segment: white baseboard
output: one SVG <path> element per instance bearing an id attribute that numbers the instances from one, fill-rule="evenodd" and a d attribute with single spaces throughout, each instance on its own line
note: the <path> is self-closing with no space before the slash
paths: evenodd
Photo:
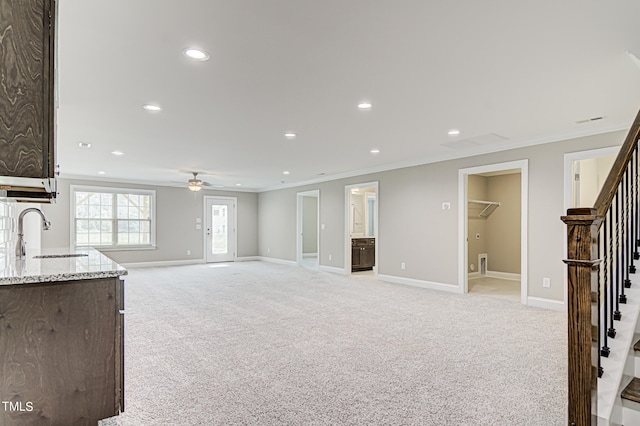
<path id="1" fill-rule="evenodd" d="M 527 301 L 527 305 L 530 306 L 548 309 L 551 310 L 565 312 L 566 310 L 566 306 L 564 302 L 552 299 L 543 298 L 528 296 Z"/>
<path id="2" fill-rule="evenodd" d="M 316 258 L 318 257 L 318 253 L 303 253 L 302 256 L 304 258 Z"/>
<path id="3" fill-rule="evenodd" d="M 258 256 L 245 256 L 243 257 L 239 257 L 235 259 L 235 260 L 239 262 L 252 261 L 259 261 L 262 259 Z"/>
<path id="4" fill-rule="evenodd" d="M 298 266 L 297 262 L 295 261 L 280 259 L 269 257 L 261 256 L 257 256 L 255 260 L 259 260 L 267 262 L 279 264 L 291 266 Z"/>
<path id="5" fill-rule="evenodd" d="M 480 272 L 475 271 L 477 272 L 468 273 L 468 278 L 469 280 L 473 279 L 477 279 L 482 277 L 480 273 Z"/>
<path id="6" fill-rule="evenodd" d="M 200 264 L 204 264 L 206 260 L 202 259 L 189 259 L 187 260 L 159 261 L 144 262 L 130 263 L 122 263 L 121 265 L 126 268 L 138 268 L 153 267 L 174 266 L 178 266 Z"/>
<path id="7" fill-rule="evenodd" d="M 445 291 L 455 293 L 462 293 L 463 291 L 458 286 L 454 285 L 407 278 L 401 277 L 378 274 L 378 280 L 393 283 L 406 285 L 423 288 L 430 289 Z"/>
<path id="8" fill-rule="evenodd" d="M 521 275 L 519 274 L 502 272 L 492 271 L 487 271 L 485 276 L 492 278 L 504 279 L 508 280 L 521 281 Z"/>
<path id="9" fill-rule="evenodd" d="M 319 270 L 325 272 L 333 273 L 337 274 L 346 275 L 346 271 L 342 268 L 327 266 L 323 265 L 319 265 Z"/>

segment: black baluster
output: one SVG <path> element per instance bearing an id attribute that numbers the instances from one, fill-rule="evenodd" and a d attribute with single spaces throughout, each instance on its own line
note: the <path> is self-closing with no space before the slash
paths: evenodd
<path id="1" fill-rule="evenodd" d="M 609 270 L 609 276 L 608 301 L 610 309 L 610 315 L 605 318 L 609 326 L 607 333 L 608 337 L 615 339 L 616 331 L 613 325 L 614 300 L 616 296 L 614 289 L 615 276 L 614 275 L 615 271 L 614 264 L 614 251 L 613 214 L 613 208 L 609 208 L 609 257 L 610 261 Z"/>
<path id="2" fill-rule="evenodd" d="M 624 236 L 625 234 L 625 243 L 626 249 L 625 254 L 625 258 L 627 262 L 627 268 L 625 268 L 626 278 L 624 283 L 626 288 L 630 288 L 631 284 L 629 273 L 635 273 L 635 268 L 631 254 L 631 243 L 632 239 L 631 226 L 631 210 L 630 212 L 631 196 L 630 188 L 631 182 L 631 171 L 630 173 L 631 162 L 630 162 L 625 173 L 625 213 L 626 219 Z M 624 295 L 624 288 L 623 293 Z"/>
<path id="3" fill-rule="evenodd" d="M 608 308 L 607 299 L 609 291 L 608 286 L 608 269 L 610 262 L 610 250 L 606 250 L 611 246 L 611 240 L 608 238 L 607 227 L 611 222 L 611 209 L 609 209 L 608 214 L 602 226 L 601 231 L 603 234 L 603 280 L 602 287 L 598 287 L 598 292 L 603 291 L 604 295 L 604 299 L 602 299 L 598 294 L 598 314 L 600 314 L 600 304 L 604 301 L 603 312 L 603 317 L 604 325 L 600 319 L 598 320 L 599 326 L 598 333 L 600 338 L 601 330 L 607 330 L 608 314 Z M 608 333 L 603 333 L 603 345 L 600 351 L 601 356 L 608 357 L 610 353 L 610 349 L 608 346 Z"/>
<path id="4" fill-rule="evenodd" d="M 600 350 L 598 353 L 598 377 L 602 377 L 604 371 L 602 367 L 602 357 L 608 357 L 611 351 L 607 345 L 607 334 L 602 332 L 602 330 L 606 330 L 606 324 L 602 324 L 602 293 L 606 301 L 607 296 L 607 223 L 606 218 L 598 234 L 598 257 L 601 257 L 600 253 L 602 253 L 602 261 L 601 268 L 598 272 L 598 346 Z M 605 302 L 604 307 L 604 318 L 607 319 L 607 305 Z"/>
<path id="5" fill-rule="evenodd" d="M 621 313 L 619 309 L 621 290 L 623 276 L 622 271 L 623 265 L 623 251 L 620 247 L 621 233 L 621 227 L 624 221 L 625 220 L 621 217 L 620 206 L 620 201 L 622 194 L 622 184 L 618 186 L 615 198 L 616 235 L 615 239 L 616 241 L 615 251 L 616 255 L 615 304 L 615 312 L 612 306 L 613 318 L 615 320 L 621 320 Z"/>
<path id="6" fill-rule="evenodd" d="M 639 220 L 640 210 L 639 185 L 640 185 L 639 178 L 639 168 L 638 161 L 640 161 L 638 146 L 636 145 L 634 153 L 635 157 L 633 162 L 634 174 L 634 189 L 635 212 L 634 216 L 635 224 L 635 248 L 634 257 L 636 260 L 640 260 L 640 253 L 639 249 L 640 243 L 640 218 Z"/>
<path id="7" fill-rule="evenodd" d="M 637 200 L 636 196 L 637 194 L 637 188 L 636 173 L 635 169 L 636 165 L 636 160 L 634 156 L 637 154 L 637 149 L 632 156 L 629 165 L 628 174 L 629 172 L 629 200 L 628 202 L 630 207 L 629 228 L 629 237 L 630 251 L 634 251 L 630 255 L 631 264 L 629 268 L 629 272 L 635 274 L 636 272 L 635 260 L 639 260 L 640 254 L 638 253 L 637 240 L 635 236 L 637 232 L 637 212 L 636 208 Z"/>

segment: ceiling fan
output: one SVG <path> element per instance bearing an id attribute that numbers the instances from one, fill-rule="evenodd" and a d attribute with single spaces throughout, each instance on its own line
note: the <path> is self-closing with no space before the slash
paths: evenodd
<path id="1" fill-rule="evenodd" d="M 198 192 L 199 191 L 205 186 L 211 186 L 211 184 L 203 181 L 197 177 L 198 173 L 199 172 L 190 172 L 193 174 L 193 178 L 188 180 L 188 189 L 194 192 Z"/>

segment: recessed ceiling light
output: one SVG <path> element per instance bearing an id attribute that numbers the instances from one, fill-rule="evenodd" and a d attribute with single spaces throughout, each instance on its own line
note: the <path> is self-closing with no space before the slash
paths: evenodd
<path id="1" fill-rule="evenodd" d="M 452 129 L 448 131 L 448 135 L 455 136 L 455 135 L 459 135 L 460 133 L 461 132 L 457 129 Z"/>
<path id="2" fill-rule="evenodd" d="M 375 154 L 381 153 L 380 152 L 380 150 L 378 149 L 372 149 L 370 152 L 370 153 Z"/>
<path id="3" fill-rule="evenodd" d="M 82 148 L 87 148 L 87 149 L 91 147 L 91 144 L 90 143 L 78 142 L 78 146 Z"/>
<path id="4" fill-rule="evenodd" d="M 200 61 L 205 61 L 209 59 L 210 55 L 206 52 L 202 50 L 194 48 L 187 48 L 182 51 L 184 55 L 193 60 Z"/>
<path id="5" fill-rule="evenodd" d="M 145 104 L 142 106 L 144 110 L 155 112 L 161 111 L 162 108 L 160 106 L 152 104 Z"/>
<path id="6" fill-rule="evenodd" d="M 360 103 L 359 102 L 358 107 L 359 109 L 363 109 L 364 110 L 369 109 L 373 106 L 372 105 L 370 102 L 364 101 Z"/>
<path id="7" fill-rule="evenodd" d="M 283 171 L 283 175 L 289 175 L 290 173 L 290 171 Z"/>
<path id="8" fill-rule="evenodd" d="M 124 152 L 117 150 L 113 151 L 112 150 L 111 154 L 117 156 L 123 156 L 124 154 Z"/>
<path id="9" fill-rule="evenodd" d="M 284 134 L 285 137 L 291 139 L 295 138 L 297 135 L 296 133 L 292 132 L 288 132 Z"/>
<path id="10" fill-rule="evenodd" d="M 107 173 L 104 171 L 98 171 L 97 173 L 100 175 L 104 175 Z"/>
<path id="11" fill-rule="evenodd" d="M 237 184 L 235 185 L 239 187 L 243 185 L 241 183 L 237 183 Z"/>

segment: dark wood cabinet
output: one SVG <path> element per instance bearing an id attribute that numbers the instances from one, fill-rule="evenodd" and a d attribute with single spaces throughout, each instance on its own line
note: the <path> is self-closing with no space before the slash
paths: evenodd
<path id="1" fill-rule="evenodd" d="M 0 399 L 4 406 L 0 408 L 0 425 L 96 425 L 98 420 L 117 415 L 124 410 L 123 328 L 124 282 L 118 278 L 99 279 L 32 284 L 0 285 L 0 389 Z"/>
<path id="2" fill-rule="evenodd" d="M 371 270 L 375 265 L 375 238 L 354 238 L 352 241 L 352 272 L 358 271 Z"/>
<path id="3" fill-rule="evenodd" d="M 55 178 L 54 106 L 54 42 L 55 0 L 0 0 L 0 176 L 35 178 Z"/>

